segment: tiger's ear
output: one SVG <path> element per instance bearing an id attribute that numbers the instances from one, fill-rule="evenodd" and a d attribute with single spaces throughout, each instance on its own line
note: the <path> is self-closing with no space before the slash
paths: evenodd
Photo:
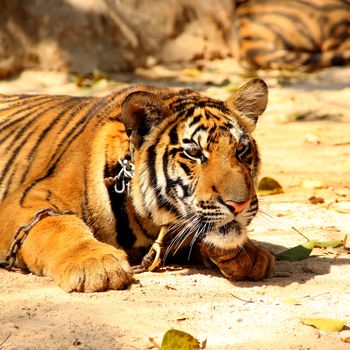
<path id="1" fill-rule="evenodd" d="M 249 81 L 245 84 L 237 91 L 226 100 L 226 104 L 233 110 L 237 110 L 244 115 L 250 119 L 255 125 L 257 121 L 259 116 L 263 113 L 266 108 L 267 103 L 268 99 L 268 89 L 266 83 L 262 79 L 256 78 Z"/>
<path id="2" fill-rule="evenodd" d="M 156 95 L 152 93 L 142 91 L 138 91 L 130 94 L 125 100 L 123 104 L 120 118 L 124 125 L 127 133 L 131 141 L 136 148 L 140 147 L 143 141 L 143 138 L 149 133 L 153 126 L 172 113 L 170 109 L 162 99 Z"/>

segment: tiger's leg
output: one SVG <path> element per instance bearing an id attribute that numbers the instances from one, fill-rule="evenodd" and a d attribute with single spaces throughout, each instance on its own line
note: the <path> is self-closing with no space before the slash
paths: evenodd
<path id="1" fill-rule="evenodd" d="M 264 248 L 256 246 L 252 241 L 248 239 L 243 247 L 227 250 L 201 244 L 201 252 L 204 259 L 204 264 L 208 263 L 208 259 L 216 265 L 227 278 L 238 281 L 241 280 L 252 280 L 257 281 L 269 277 L 273 271 L 275 260 L 274 256 Z"/>
<path id="2" fill-rule="evenodd" d="M 34 274 L 52 277 L 57 284 L 66 291 L 93 292 L 111 289 L 123 289 L 132 281 L 132 271 L 127 260 L 126 253 L 122 250 L 96 240 L 88 226 L 79 218 L 74 215 L 59 215 L 46 217 L 36 223 L 31 229 L 20 250 L 19 257 L 20 263 L 24 264 Z M 10 206 L 0 206 L 1 211 L 0 230 L 2 256 L 4 248 L 4 241 L 8 247 L 13 234 L 18 226 L 28 223 L 34 216 L 37 210 L 31 208 L 12 211 Z M 44 202 L 40 209 L 47 206 Z"/>

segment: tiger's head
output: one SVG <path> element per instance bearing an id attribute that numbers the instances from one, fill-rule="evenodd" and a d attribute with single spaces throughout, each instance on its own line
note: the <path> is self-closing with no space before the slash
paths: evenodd
<path id="1" fill-rule="evenodd" d="M 181 242 L 190 238 L 193 242 L 199 239 L 206 243 L 219 248 L 228 249 L 243 245 L 246 238 L 246 227 L 258 211 L 258 201 L 255 193 L 260 162 L 257 146 L 251 134 L 255 127 L 258 117 L 266 108 L 268 93 L 267 85 L 260 79 L 252 79 L 224 102 L 209 98 L 190 90 L 178 90 L 176 94 L 139 91 L 130 94 L 123 104 L 121 117 L 135 152 L 135 174 L 132 181 L 131 194 L 133 204 L 140 217 L 149 218 L 157 226 L 168 226 L 170 230 L 176 234 L 175 240 Z"/>

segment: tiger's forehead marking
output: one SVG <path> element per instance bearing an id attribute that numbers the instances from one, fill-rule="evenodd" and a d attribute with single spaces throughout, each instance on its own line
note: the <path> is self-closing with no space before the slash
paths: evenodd
<path id="1" fill-rule="evenodd" d="M 235 119 L 233 115 L 229 115 L 216 108 L 210 107 L 198 107 L 193 110 L 193 114 L 186 119 L 184 129 L 183 140 L 194 142 L 203 149 L 206 149 L 209 143 L 217 141 L 217 138 L 222 137 L 229 132 L 238 143 L 238 141 L 244 133 L 239 124 Z"/>

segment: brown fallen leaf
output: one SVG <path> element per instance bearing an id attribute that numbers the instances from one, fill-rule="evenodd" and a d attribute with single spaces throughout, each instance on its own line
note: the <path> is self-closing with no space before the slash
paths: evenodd
<path id="1" fill-rule="evenodd" d="M 309 202 L 312 204 L 320 204 L 324 203 L 325 199 L 324 201 L 324 198 L 315 196 L 312 196 L 308 198 Z"/>
<path id="2" fill-rule="evenodd" d="M 169 285 L 165 285 L 165 288 L 169 290 L 177 290 L 177 289 Z"/>

